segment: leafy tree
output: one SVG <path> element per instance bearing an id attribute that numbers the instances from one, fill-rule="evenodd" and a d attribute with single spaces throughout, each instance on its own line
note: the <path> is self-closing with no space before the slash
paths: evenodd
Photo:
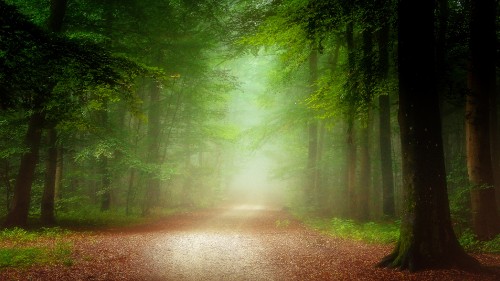
<path id="1" fill-rule="evenodd" d="M 78 104 L 85 95 L 64 95 L 59 91 L 53 91 L 64 85 L 72 85 L 74 89 L 81 89 L 85 85 L 95 85 L 104 84 L 117 89 L 132 79 L 138 74 L 145 73 L 144 69 L 127 60 L 113 57 L 101 48 L 47 33 L 29 21 L 12 6 L 6 4 L 2 1 L 0 5 L 0 11 L 2 15 L 2 33 L 0 71 L 2 76 L 0 82 L 1 88 L 5 90 L 5 97 L 2 101 L 4 107 L 29 110 L 30 114 L 27 131 L 24 143 L 29 150 L 23 154 L 14 191 L 13 204 L 6 221 L 6 226 L 25 226 L 27 222 L 31 188 L 38 157 L 42 130 L 45 124 L 63 115 L 70 105 Z M 125 96 L 133 99 L 133 94 L 125 92 Z M 73 77 L 82 77 L 75 81 Z"/>
<path id="2" fill-rule="evenodd" d="M 396 267 L 413 271 L 431 267 L 455 266 L 464 267 L 478 267 L 478 262 L 466 254 L 459 244 L 452 229 L 446 185 L 439 107 L 435 69 L 434 2 L 408 1 L 399 1 L 398 8 L 398 56 L 399 90 L 399 117 L 403 158 L 403 182 L 405 205 L 401 225 L 399 241 L 394 251 L 381 262 L 380 266 Z M 414 24 L 417 19 L 420 25 Z"/>

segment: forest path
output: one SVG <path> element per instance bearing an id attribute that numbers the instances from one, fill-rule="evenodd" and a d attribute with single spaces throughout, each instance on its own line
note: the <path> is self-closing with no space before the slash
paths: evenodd
<path id="1" fill-rule="evenodd" d="M 308 229 L 282 210 L 246 205 L 199 211 L 174 215 L 155 225 L 145 226 L 94 233 L 77 234 L 72 239 L 74 246 L 74 264 L 70 266 L 63 265 L 36 267 L 20 270 L 8 269 L 0 272 L 0 280 L 185 280 L 339 280 L 500 280 L 500 275 L 489 273 L 471 273 L 455 270 L 426 271 L 412 274 L 400 271 L 377 268 L 373 266 L 393 248 L 389 245 L 376 245 L 353 241 L 332 238 Z M 500 268 L 500 255 L 476 255 L 482 263 L 490 267 Z"/>

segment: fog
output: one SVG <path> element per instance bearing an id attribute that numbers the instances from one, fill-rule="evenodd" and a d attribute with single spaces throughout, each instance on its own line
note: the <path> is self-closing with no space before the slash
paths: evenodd
<path id="1" fill-rule="evenodd" d="M 239 89 L 233 92 L 228 120 L 240 129 L 240 136 L 234 152 L 234 171 L 231 175 L 228 184 L 228 201 L 244 204 L 259 204 L 280 206 L 284 204 L 285 198 L 285 182 L 273 176 L 273 172 L 279 165 L 277 156 L 286 152 L 270 139 L 262 139 L 258 132 L 260 128 L 265 127 L 266 117 L 272 113 L 270 109 L 263 106 L 259 103 L 259 97 L 268 92 L 269 70 L 273 63 L 273 57 L 267 56 L 255 56 L 249 55 L 230 62 L 226 65 L 240 82 Z"/>

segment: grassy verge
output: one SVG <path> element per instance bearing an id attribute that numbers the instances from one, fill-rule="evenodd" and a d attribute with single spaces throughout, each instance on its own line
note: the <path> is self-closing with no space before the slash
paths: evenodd
<path id="1" fill-rule="evenodd" d="M 73 245 L 65 239 L 69 232 L 58 228 L 45 228 L 35 231 L 29 231 L 17 228 L 0 231 L 0 268 L 13 267 L 25 267 L 34 265 L 51 264 L 57 264 L 72 265 L 73 261 L 71 256 Z"/>
<path id="2" fill-rule="evenodd" d="M 350 220 L 335 218 L 331 219 L 315 218 L 307 218 L 302 220 L 310 227 L 331 236 L 348 239 L 351 239 L 363 241 L 371 243 L 380 243 L 384 244 L 393 243 L 397 241 L 399 234 L 399 223 L 376 223 L 374 222 L 360 223 Z"/>
<path id="3" fill-rule="evenodd" d="M 156 210 L 146 217 L 140 215 L 140 213 L 136 213 L 128 215 L 125 215 L 125 210 L 120 208 L 113 209 L 106 211 L 102 211 L 98 208 L 92 207 L 82 208 L 70 211 L 57 213 L 57 221 L 59 226 L 74 229 L 80 229 L 93 230 L 105 228 L 114 228 L 135 226 L 149 224 L 161 220 L 161 219 L 176 213 L 184 212 L 187 209 L 177 208 Z"/>
<path id="4" fill-rule="evenodd" d="M 373 222 L 361 223 L 350 220 L 336 218 L 330 219 L 319 218 L 301 217 L 300 219 L 307 225 L 312 228 L 331 236 L 341 238 L 358 240 L 370 243 L 388 244 L 398 242 L 400 222 Z M 470 230 L 466 230 L 458 235 L 459 242 L 467 252 L 500 254 L 500 235 L 489 241 L 479 241 L 474 234 Z"/>

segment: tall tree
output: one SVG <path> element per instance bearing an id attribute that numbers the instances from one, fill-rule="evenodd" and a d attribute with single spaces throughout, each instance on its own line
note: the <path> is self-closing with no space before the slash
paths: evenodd
<path id="1" fill-rule="evenodd" d="M 26 227 L 28 222 L 28 216 L 31 197 L 31 188 L 35 175 L 35 171 L 38 161 L 39 152 L 43 126 L 44 122 L 44 114 L 40 112 L 33 113 L 29 120 L 28 127 L 24 141 L 24 144 L 28 151 L 24 153 L 21 158 L 21 162 L 14 187 L 14 192 L 11 209 L 10 209 L 4 224 L 5 227 L 13 227 L 17 226 L 22 227 Z"/>
<path id="2" fill-rule="evenodd" d="M 363 116 L 365 121 L 360 131 L 360 158 L 359 191 L 359 202 L 365 202 L 365 204 L 359 204 L 360 211 L 360 215 L 359 219 L 364 220 L 368 220 L 370 216 L 370 208 L 371 204 L 368 204 L 373 197 L 371 169 L 370 144 L 370 136 L 372 109 L 372 105 L 374 86 L 373 49 L 373 19 L 369 16 L 370 12 L 364 12 L 364 28 L 362 34 L 362 51 L 361 68 L 363 72 L 362 77 L 362 88 L 361 95 L 363 111 Z"/>
<path id="3" fill-rule="evenodd" d="M 162 85 L 155 81 L 150 84 L 151 89 L 149 91 L 150 95 L 149 102 L 147 137 L 148 146 L 147 151 L 147 162 L 152 166 L 154 171 L 159 170 L 160 160 L 161 126 L 160 119 L 162 112 L 161 113 L 160 93 Z M 143 215 L 148 215 L 151 208 L 157 205 L 159 199 L 161 182 L 159 176 L 155 174 L 149 174 L 147 180 L 146 192 L 145 193 L 146 196 L 143 209 Z"/>
<path id="4" fill-rule="evenodd" d="M 395 216 L 394 179 L 392 157 L 391 119 L 390 96 L 387 91 L 378 96 L 379 108 L 379 128 L 381 169 L 383 214 L 391 217 Z M 379 21 L 381 27 L 377 33 L 378 41 L 378 78 L 383 83 L 388 83 L 389 63 L 389 53 L 388 49 L 389 41 L 389 18 L 387 8 L 388 1 L 384 0 L 377 0 L 377 8 L 381 11 Z"/>
<path id="5" fill-rule="evenodd" d="M 400 125 L 403 169 L 404 206 L 399 239 L 394 252 L 382 260 L 380 266 L 396 267 L 413 271 L 430 267 L 469 266 L 478 266 L 478 262 L 466 254 L 457 241 L 451 223 L 447 191 L 440 118 L 439 103 L 435 73 L 435 57 L 434 14 L 436 1 L 401 0 L 398 4 L 398 68 L 399 90 L 399 121 Z"/>
<path id="6" fill-rule="evenodd" d="M 308 154 L 307 171 L 308 185 L 306 189 L 308 199 L 310 199 L 308 203 L 317 203 L 318 181 L 318 172 L 319 174 L 318 165 L 318 120 L 314 118 L 309 121 L 308 128 L 308 135 L 309 139 L 308 146 Z M 312 93 L 314 90 L 316 81 L 318 74 L 318 51 L 314 48 L 311 52 L 309 59 L 309 82 Z"/>
<path id="7" fill-rule="evenodd" d="M 61 150 L 58 147 L 56 127 L 57 121 L 53 119 L 48 125 L 48 147 L 47 154 L 45 183 L 41 205 L 41 218 L 42 224 L 50 225 L 55 223 L 54 206 L 55 208 L 55 198 L 57 179 L 56 175 L 58 168 L 58 161 L 59 157 L 57 153 Z M 47 24 L 49 31 L 56 33 L 61 32 L 67 7 L 67 0 L 51 0 L 50 15 Z"/>
<path id="8" fill-rule="evenodd" d="M 490 133 L 490 102 L 495 93 L 496 78 L 495 73 L 495 59 L 491 59 L 496 56 L 496 0 L 471 0 L 470 5 L 470 59 L 468 73 L 468 86 L 469 90 L 466 100 L 466 128 L 467 150 L 467 163 L 469 179 L 472 186 L 471 193 L 471 205 L 473 228 L 480 239 L 490 239 L 500 232 L 500 219 L 497 210 L 492 163 L 492 157 Z"/>
<path id="9" fill-rule="evenodd" d="M 357 90 L 356 71 L 356 62 L 354 42 L 354 23 L 350 20 L 347 24 L 346 32 L 347 54 L 347 66 L 349 74 L 346 83 L 346 90 L 348 91 L 350 98 L 347 105 L 346 120 L 347 118 L 347 136 L 346 143 L 347 147 L 346 168 L 347 175 L 348 207 L 348 211 L 349 217 L 354 218 L 357 214 L 358 208 L 356 192 L 356 176 L 357 148 L 355 140 L 355 122 L 356 106 L 353 100 L 356 95 Z"/>

